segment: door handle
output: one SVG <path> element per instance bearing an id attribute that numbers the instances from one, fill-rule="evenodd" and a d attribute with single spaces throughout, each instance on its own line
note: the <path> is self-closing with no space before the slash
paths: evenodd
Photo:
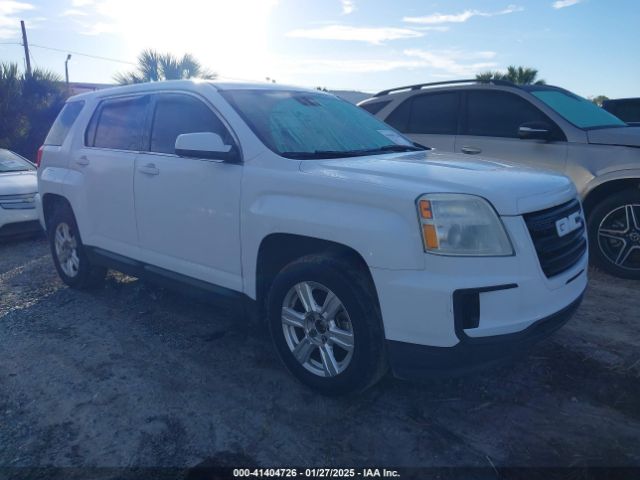
<path id="1" fill-rule="evenodd" d="M 149 175 L 158 175 L 160 172 L 158 168 L 152 163 L 150 163 L 138 168 L 140 169 L 137 169 L 142 173 Z"/>
<path id="2" fill-rule="evenodd" d="M 461 150 L 463 152 L 461 153 L 472 155 L 480 154 L 482 151 L 480 148 L 467 146 L 463 146 Z"/>
<path id="3" fill-rule="evenodd" d="M 81 155 L 76 161 L 77 164 L 83 166 L 89 165 L 90 162 L 89 161 L 88 157 L 84 155 Z"/>

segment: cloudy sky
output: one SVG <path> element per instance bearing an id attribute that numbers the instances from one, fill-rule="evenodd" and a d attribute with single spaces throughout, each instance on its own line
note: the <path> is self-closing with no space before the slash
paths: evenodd
<path id="1" fill-rule="evenodd" d="M 115 73 L 130 70 L 139 51 L 149 47 L 178 54 L 190 51 L 210 69 L 229 79 L 260 80 L 270 77 L 282 83 L 371 91 L 406 84 L 469 77 L 480 71 L 505 68 L 511 64 L 536 67 L 547 82 L 563 86 L 583 95 L 640 96 L 640 0 L 438 0 L 183 0 L 178 2 L 158 0 L 0 0 L 0 60 L 24 63 L 20 40 L 19 19 L 26 20 L 34 65 L 63 74 L 66 54 L 73 54 L 69 64 L 71 81 L 111 82 Z"/>

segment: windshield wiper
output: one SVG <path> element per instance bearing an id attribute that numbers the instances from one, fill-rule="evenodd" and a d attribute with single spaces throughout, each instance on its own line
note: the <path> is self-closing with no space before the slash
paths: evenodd
<path id="1" fill-rule="evenodd" d="M 360 150 L 344 151 L 318 150 L 312 152 L 297 152 L 295 151 L 281 152 L 280 155 L 287 158 L 296 159 L 322 159 L 341 158 L 358 156 L 367 154 Z"/>
<path id="2" fill-rule="evenodd" d="M 313 152 L 300 152 L 292 151 L 282 152 L 281 155 L 287 158 L 296 159 L 327 159 L 363 156 L 379 153 L 399 152 L 420 151 L 426 150 L 426 147 L 414 145 L 402 145 L 394 144 L 371 149 L 351 150 L 340 151 L 332 150 L 317 150 Z"/>

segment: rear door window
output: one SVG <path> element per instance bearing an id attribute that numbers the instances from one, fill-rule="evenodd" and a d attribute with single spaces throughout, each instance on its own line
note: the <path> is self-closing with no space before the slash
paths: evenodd
<path id="1" fill-rule="evenodd" d="M 413 97 L 413 101 L 408 129 L 408 133 L 423 134 L 434 134 L 455 135 L 457 132 L 459 100 L 459 94 L 455 92 L 447 92 L 422 95 Z"/>
<path id="2" fill-rule="evenodd" d="M 429 134 L 456 135 L 458 130 L 459 92 L 439 92 L 412 96 L 401 104 L 387 117 L 386 122 L 403 133 L 414 134 Z"/>
<path id="3" fill-rule="evenodd" d="M 553 126 L 553 122 L 537 108 L 527 101 L 512 93 L 497 91 L 469 91 L 467 95 L 466 108 L 466 127 L 463 133 L 467 135 L 512 138 L 518 138 L 518 129 L 523 123 L 532 122 L 544 122 Z"/>
<path id="4" fill-rule="evenodd" d="M 76 101 L 66 103 L 58 115 L 51 128 L 44 142 L 45 145 L 51 145 L 58 146 L 62 145 L 74 123 L 82 110 L 84 103 L 83 101 Z"/>
<path id="5" fill-rule="evenodd" d="M 217 116 L 205 103 L 189 95 L 177 94 L 163 94 L 157 97 L 153 119 L 150 142 L 150 151 L 154 152 L 171 154 L 175 154 L 175 143 L 178 136 L 187 133 L 213 132 L 221 136 L 226 145 L 232 143 L 228 131 Z"/>
<path id="6" fill-rule="evenodd" d="M 143 146 L 143 135 L 146 112 L 149 101 L 149 96 L 131 97 L 103 101 L 89 126 L 86 136 L 86 144 L 93 147 L 135 151 L 140 151 Z"/>

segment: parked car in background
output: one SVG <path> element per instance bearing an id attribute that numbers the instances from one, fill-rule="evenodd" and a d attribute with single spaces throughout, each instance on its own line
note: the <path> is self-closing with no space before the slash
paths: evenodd
<path id="1" fill-rule="evenodd" d="M 587 241 L 576 189 L 568 177 L 424 150 L 365 111 L 328 93 L 270 84 L 169 81 L 110 89 L 70 98 L 43 145 L 38 175 L 44 223 L 48 231 L 54 263 L 63 282 L 76 289 L 99 285 L 108 268 L 240 299 L 265 318 L 282 361 L 300 381 L 327 394 L 359 391 L 379 380 L 389 365 L 396 375 L 406 377 L 468 369 L 515 354 L 563 325 L 580 303 L 587 281 Z"/>
<path id="2" fill-rule="evenodd" d="M 32 163 L 15 153 L 4 149 L 0 149 L 0 238 L 26 235 L 41 231 L 36 210 L 37 181 L 36 168 Z"/>
<path id="3" fill-rule="evenodd" d="M 592 261 L 603 270 L 621 277 L 640 279 L 640 127 L 633 127 L 589 101 L 561 88 L 543 85 L 519 86 L 506 81 L 462 80 L 415 85 L 383 91 L 358 105 L 419 143 L 447 152 L 457 152 L 470 156 L 481 155 L 538 169 L 554 170 L 565 173 L 574 181 L 581 196 L 587 219 Z"/>
<path id="4" fill-rule="evenodd" d="M 634 126 L 640 126 L 640 98 L 626 98 L 622 99 L 610 99 L 603 102 L 602 108 L 608 111 L 627 123 L 628 124 Z"/>

